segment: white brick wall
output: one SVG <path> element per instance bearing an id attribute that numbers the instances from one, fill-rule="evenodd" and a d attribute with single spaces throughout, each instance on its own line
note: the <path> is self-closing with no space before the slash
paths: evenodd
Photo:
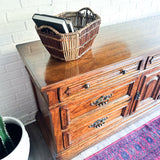
<path id="1" fill-rule="evenodd" d="M 13 116 L 20 118 L 24 123 L 29 123 L 35 119 L 35 114 L 37 110 L 36 105 L 27 72 L 25 70 L 24 65 L 15 47 L 16 44 L 18 44 L 39 39 L 34 27 L 34 24 L 32 20 L 32 15 L 37 12 L 55 15 L 61 12 L 70 11 L 74 11 L 78 10 L 83 7 L 90 7 L 92 10 L 100 15 L 102 19 L 102 23 L 101 26 L 122 22 L 143 17 L 145 17 L 159 14 L 160 10 L 160 5 L 159 0 L 1 0 L 0 11 L 0 114 L 4 115 Z"/>

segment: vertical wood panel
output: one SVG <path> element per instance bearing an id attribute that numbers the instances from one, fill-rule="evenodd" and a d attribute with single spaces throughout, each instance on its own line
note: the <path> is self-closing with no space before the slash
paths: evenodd
<path id="1" fill-rule="evenodd" d="M 63 132 L 63 136 L 64 146 L 65 149 L 69 147 L 71 144 L 71 134 L 65 132 L 64 134 Z"/>
<path id="2" fill-rule="evenodd" d="M 53 131 L 54 129 L 53 133 L 54 131 L 55 138 L 57 149 L 58 152 L 63 150 L 63 144 L 62 137 L 61 126 L 60 117 L 59 108 L 55 108 L 55 109 L 50 110 L 52 117 Z"/>
<path id="3" fill-rule="evenodd" d="M 49 100 L 49 106 L 53 105 L 59 102 L 58 98 L 58 94 L 57 89 L 53 89 L 55 90 L 52 90 L 48 92 L 47 92 Z"/>
<path id="4" fill-rule="evenodd" d="M 63 108 L 63 106 L 60 110 L 61 119 L 62 129 L 66 129 L 67 127 L 70 123 L 70 112 L 69 108 Z"/>

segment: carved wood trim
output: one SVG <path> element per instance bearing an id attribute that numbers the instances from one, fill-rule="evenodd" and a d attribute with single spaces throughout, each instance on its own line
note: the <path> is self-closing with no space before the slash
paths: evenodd
<path id="1" fill-rule="evenodd" d="M 61 117 L 61 121 L 62 129 L 66 129 L 67 127 L 70 123 L 70 112 L 69 108 L 63 108 L 63 106 L 60 110 Z"/>
<path id="2" fill-rule="evenodd" d="M 71 145 L 71 134 L 70 134 L 66 132 L 64 132 L 63 135 L 64 148 L 66 149 L 67 148 Z"/>
<path id="3" fill-rule="evenodd" d="M 135 111 L 138 106 L 139 102 L 142 101 L 148 97 L 150 97 L 154 99 L 157 99 L 160 92 L 160 73 L 159 69 L 160 69 L 159 67 L 155 67 L 157 68 L 151 69 L 147 71 L 143 74 L 142 75 L 140 78 L 140 80 L 137 91 L 138 92 L 140 93 L 140 98 L 134 102 L 134 104 L 132 108 L 133 108 L 133 112 Z M 147 95 L 148 94 L 150 95 Z"/>
<path id="4" fill-rule="evenodd" d="M 50 112 L 52 116 L 53 131 L 55 136 L 55 140 L 57 148 L 57 152 L 60 151 L 64 150 L 63 145 L 62 135 L 61 126 L 60 117 L 58 116 L 59 114 L 59 108 L 55 108 L 55 109 L 50 110 Z"/>
<path id="5" fill-rule="evenodd" d="M 158 81 L 157 79 L 157 84 L 156 84 L 154 92 L 152 94 L 152 98 L 154 99 L 158 99 L 160 91 L 160 75 L 157 76 Z"/>

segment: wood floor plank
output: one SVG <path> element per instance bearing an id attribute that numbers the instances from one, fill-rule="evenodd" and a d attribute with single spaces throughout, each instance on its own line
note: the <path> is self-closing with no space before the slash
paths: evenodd
<path id="1" fill-rule="evenodd" d="M 45 141 L 44 140 L 40 130 L 38 127 L 37 123 L 35 122 L 26 126 L 26 129 L 29 135 L 30 139 L 30 150 L 29 159 L 27 160 L 53 160 L 53 159 L 50 152 L 48 147 Z"/>

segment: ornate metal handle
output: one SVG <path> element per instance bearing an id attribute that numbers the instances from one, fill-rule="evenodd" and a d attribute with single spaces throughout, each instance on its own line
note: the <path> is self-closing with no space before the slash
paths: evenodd
<path id="1" fill-rule="evenodd" d="M 95 101 L 94 100 L 91 104 L 91 106 L 93 106 L 95 105 L 99 107 L 104 105 L 107 104 L 108 100 L 109 102 L 109 98 L 111 98 L 113 94 L 110 94 L 106 96 L 101 96 L 100 98 Z"/>
<path id="2" fill-rule="evenodd" d="M 109 118 L 108 117 L 104 117 L 106 118 L 99 119 L 95 122 L 89 126 L 87 127 L 92 128 L 90 127 L 96 128 L 101 127 L 104 123 L 105 125 L 105 120 Z"/>

